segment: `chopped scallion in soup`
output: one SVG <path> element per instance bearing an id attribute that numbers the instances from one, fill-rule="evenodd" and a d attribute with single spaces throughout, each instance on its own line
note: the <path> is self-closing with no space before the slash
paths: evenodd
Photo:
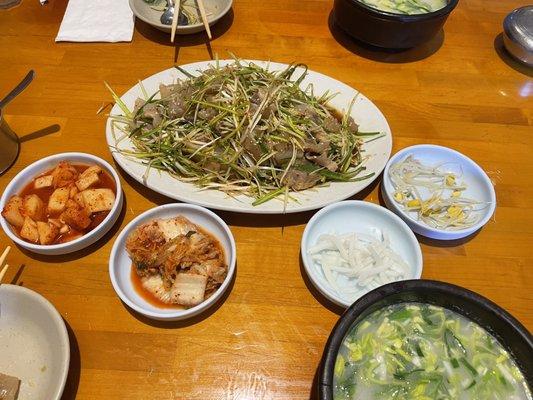
<path id="1" fill-rule="evenodd" d="M 358 0 L 365 4 L 382 11 L 401 14 L 422 14 L 436 11 L 446 6 L 448 2 L 445 0 Z"/>
<path id="2" fill-rule="evenodd" d="M 475 323 L 459 314 L 443 308 L 419 303 L 401 303 L 377 310 L 352 327 L 341 345 L 334 369 L 334 400 L 366 399 L 394 400 L 483 400 L 490 399 L 513 400 L 532 400 L 531 394 L 523 375 L 509 354 L 492 335 Z"/>

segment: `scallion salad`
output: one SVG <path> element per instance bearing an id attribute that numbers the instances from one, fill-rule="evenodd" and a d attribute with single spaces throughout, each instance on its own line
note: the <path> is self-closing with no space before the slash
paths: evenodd
<path id="1" fill-rule="evenodd" d="M 140 161 L 147 166 L 147 172 L 152 168 L 166 171 L 180 180 L 192 183 L 202 188 L 220 190 L 232 196 L 244 194 L 254 198 L 253 205 L 258 205 L 273 199 L 281 199 L 285 204 L 292 199 L 291 192 L 304 190 L 336 181 L 351 182 L 368 179 L 374 175 L 365 171 L 364 161 L 371 155 L 363 155 L 363 143 L 383 137 L 381 132 L 362 132 L 350 114 L 356 98 L 349 105 L 341 116 L 327 104 L 336 95 L 328 92 L 315 97 L 312 84 L 300 87 L 307 74 L 307 66 L 300 64 L 287 66 L 284 70 L 274 72 L 253 63 L 236 59 L 232 64 L 220 65 L 217 60 L 206 70 L 193 74 L 176 67 L 189 78 L 170 84 L 161 84 L 158 92 L 148 95 L 141 85 L 146 97 L 137 99 L 134 110 L 130 110 L 113 91 L 113 96 L 124 114 L 112 116 L 114 132 L 122 131 L 122 135 L 116 137 L 117 146 L 123 139 L 130 139 L 134 149 L 119 149 L 122 154 Z"/>

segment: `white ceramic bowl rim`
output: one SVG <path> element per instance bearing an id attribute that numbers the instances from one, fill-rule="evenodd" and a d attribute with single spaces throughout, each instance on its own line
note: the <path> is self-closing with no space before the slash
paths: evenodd
<path id="1" fill-rule="evenodd" d="M 217 214 L 203 207 L 191 204 L 183 203 L 171 203 L 152 208 L 142 213 L 125 226 L 115 241 L 110 255 L 109 272 L 112 284 L 120 299 L 124 302 L 131 308 L 140 314 L 162 320 L 171 320 L 176 318 L 185 319 L 191 316 L 197 315 L 200 311 L 206 310 L 219 300 L 225 292 L 232 280 L 235 272 L 236 258 L 236 247 L 233 235 L 228 226 Z M 140 220 L 144 219 L 147 215 L 154 214 L 161 210 L 177 208 L 178 205 L 180 209 L 188 209 L 200 211 L 214 218 L 229 238 L 230 245 L 228 271 L 226 278 L 222 284 L 211 297 L 196 306 L 186 309 L 181 309 L 168 313 L 160 313 L 145 309 L 129 299 L 120 286 L 117 281 L 115 271 L 114 261 L 119 250 L 119 245 L 130 230 L 139 224 Z"/>
<path id="2" fill-rule="evenodd" d="M 130 7 L 134 12 L 135 16 L 142 20 L 144 22 L 150 25 L 157 26 L 161 28 L 170 28 L 170 26 L 161 23 L 150 19 L 146 18 L 146 16 L 140 13 L 131 0 L 130 1 Z M 207 18 L 210 25 L 216 22 L 226 14 L 232 6 L 233 0 L 230 0 L 225 8 L 222 9 L 220 13 Z M 200 23 L 183 26 L 178 26 L 176 30 L 185 29 L 191 29 L 203 27 L 203 22 L 198 22 Z"/>
<path id="3" fill-rule="evenodd" d="M 420 246 L 414 234 L 405 222 L 398 216 L 386 208 L 370 202 L 359 200 L 346 200 L 328 205 L 317 212 L 308 222 L 304 231 L 301 242 L 301 250 L 305 268 L 313 284 L 317 286 L 322 294 L 330 300 L 339 305 L 347 307 L 347 300 L 338 295 L 331 286 L 323 284 L 320 279 L 315 279 L 315 272 L 311 266 L 306 267 L 305 256 L 307 252 L 307 245 L 310 227 L 325 214 L 336 208 L 343 207 L 349 205 L 366 208 L 371 208 L 386 215 L 394 220 L 402 229 L 406 234 L 405 240 L 408 240 L 410 245 L 416 252 L 415 256 L 419 263 L 418 265 L 411 265 L 414 271 L 413 275 L 405 279 L 420 279 L 423 267 L 423 258 Z"/>
<path id="4" fill-rule="evenodd" d="M 69 161 L 68 159 L 74 157 L 84 157 L 92 160 L 104 166 L 109 174 L 114 178 L 116 190 L 116 198 L 113 207 L 104 220 L 95 228 L 86 234 L 74 240 L 60 244 L 50 245 L 38 245 L 25 241 L 17 236 L 13 231 L 9 223 L 2 217 L 0 217 L 0 224 L 8 236 L 15 242 L 28 249 L 40 250 L 44 249 L 53 250 L 64 249 L 83 241 L 93 236 L 99 232 L 99 228 L 105 225 L 113 216 L 117 212 L 117 208 L 121 205 L 119 198 L 121 194 L 121 186 L 119 176 L 112 166 L 106 161 L 92 154 L 77 152 L 69 152 L 51 155 L 41 159 L 29 165 L 20 171 L 9 183 L 4 191 L 0 201 L 0 209 L 3 209 L 8 200 L 8 193 L 13 192 L 17 193 L 15 189 L 20 186 L 20 190 L 26 186 L 36 175 L 20 185 L 23 175 L 28 171 L 41 164 L 45 164 L 51 161 L 59 160 L 58 162 L 64 160 Z M 75 164 L 80 162 L 73 162 Z"/>
<path id="5" fill-rule="evenodd" d="M 469 234 L 475 232 L 484 226 L 491 219 L 496 207 L 496 195 L 492 182 L 484 170 L 474 161 L 465 155 L 453 149 L 443 146 L 431 144 L 418 144 L 401 149 L 391 157 L 384 170 L 383 175 L 384 179 L 390 181 L 389 174 L 390 166 L 406 156 L 410 152 L 416 149 L 432 148 L 441 150 L 452 153 L 456 155 L 475 168 L 478 172 L 480 177 L 485 185 L 489 188 L 489 192 L 491 200 L 488 206 L 489 208 L 484 217 L 479 220 L 475 225 L 464 229 L 450 230 L 440 229 L 432 227 L 413 218 L 412 216 L 396 205 L 394 201 L 389 202 L 395 209 L 407 218 L 413 223 L 423 228 L 428 231 L 436 234 L 443 233 L 453 233 L 454 235 Z M 385 192 L 387 190 L 385 185 L 382 182 Z M 390 195 L 387 191 L 387 195 L 390 197 Z"/>
<path id="6" fill-rule="evenodd" d="M 9 284 L 2 284 L 3 290 L 16 292 L 20 292 L 23 296 L 27 296 L 33 298 L 47 309 L 48 313 L 54 324 L 58 328 L 60 335 L 60 342 L 64 344 L 62 358 L 65 362 L 61 371 L 59 391 L 57 394 L 56 400 L 60 399 L 64 389 L 68 375 L 70 360 L 70 341 L 64 320 L 60 314 L 50 301 L 40 294 L 28 288 L 22 286 Z"/>

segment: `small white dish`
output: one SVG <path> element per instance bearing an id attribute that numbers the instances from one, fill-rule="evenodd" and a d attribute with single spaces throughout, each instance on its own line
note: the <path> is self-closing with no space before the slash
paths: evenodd
<path id="1" fill-rule="evenodd" d="M 94 164 L 98 165 L 112 177 L 115 183 L 116 189 L 116 198 L 112 209 L 106 217 L 96 228 L 79 238 L 66 243 L 51 245 L 40 245 L 31 243 L 22 239 L 15 233 L 10 225 L 4 218 L 0 216 L 0 224 L 8 237 L 18 245 L 26 249 L 35 253 L 47 255 L 58 255 L 70 253 L 80 250 L 98 241 L 104 234 L 108 232 L 115 223 L 119 216 L 122 208 L 123 196 L 120 180 L 118 175 L 108 162 L 96 156 L 86 153 L 71 152 L 67 153 L 62 153 L 43 158 L 28 166 L 18 173 L 7 186 L 2 195 L 0 202 L 0 210 L 3 210 L 8 200 L 13 196 L 18 194 L 34 178 L 40 174 L 50 170 L 56 166 L 60 161 L 69 161 L 75 164 Z"/>
<path id="2" fill-rule="evenodd" d="M 65 324 L 61 316 L 51 303 L 39 294 L 29 289 L 17 285 L 4 284 L 0 286 L 0 371 L 5 374 L 19 378 L 21 382 L 18 400 L 59 400 L 63 392 L 69 369 L 70 355 L 69 338 Z"/>
<path id="3" fill-rule="evenodd" d="M 166 25 L 161 23 L 160 19 L 163 12 L 152 9 L 150 4 L 143 0 L 129 0 L 130 7 L 136 17 L 161 31 L 170 33 L 171 29 L 171 25 Z M 225 15 L 231 8 L 232 4 L 232 0 L 204 0 L 205 7 L 209 26 L 213 25 Z M 178 25 L 176 29 L 176 34 L 181 35 L 197 33 L 206 30 L 200 18 L 199 23 L 188 25 Z"/>
<path id="4" fill-rule="evenodd" d="M 329 300 L 343 307 L 349 307 L 352 303 L 372 289 L 362 289 L 356 298 L 347 299 L 335 291 L 327 281 L 320 266 L 313 261 L 307 250 L 316 244 L 317 240 L 322 234 L 331 233 L 341 234 L 353 232 L 372 235 L 375 228 L 387 233 L 390 240 L 392 250 L 398 254 L 412 269 L 404 279 L 417 279 L 421 277 L 423 264 L 420 246 L 414 235 L 407 225 L 397 216 L 385 208 L 369 202 L 352 200 L 344 201 L 329 205 L 318 212 L 309 220 L 304 231 L 301 243 L 301 254 L 305 270 L 314 286 Z"/>
<path id="5" fill-rule="evenodd" d="M 436 145 L 424 144 L 408 147 L 401 150 L 391 157 L 384 170 L 381 191 L 387 207 L 402 218 L 414 232 L 427 237 L 440 240 L 454 240 L 468 236 L 482 228 L 491 219 L 496 207 L 496 196 L 493 184 L 483 169 L 468 157 L 452 149 Z M 466 182 L 467 188 L 464 192 L 465 197 L 478 200 L 488 205 L 480 210 L 480 219 L 476 224 L 466 229 L 450 230 L 437 229 L 429 226 L 422 221 L 418 221 L 416 212 L 406 212 L 396 202 L 393 197 L 395 190 L 389 175 L 389 170 L 391 166 L 404 159 L 410 155 L 427 165 L 436 165 L 444 163 L 449 163 L 454 166 L 453 170 L 461 174 L 460 180 Z"/>
<path id="6" fill-rule="evenodd" d="M 174 203 L 156 207 L 145 212 L 133 219 L 122 231 L 117 238 L 112 249 L 109 262 L 109 273 L 112 284 L 120 299 L 131 308 L 141 314 L 153 319 L 170 321 L 183 320 L 199 314 L 208 309 L 220 299 L 228 288 L 234 276 L 236 267 L 236 248 L 234 238 L 227 224 L 213 212 L 202 207 L 189 204 Z M 132 262 L 125 248 L 127 236 L 138 226 L 153 219 L 171 218 L 179 215 L 183 216 L 204 229 L 216 238 L 224 249 L 228 271 L 226 278 L 222 284 L 213 295 L 203 302 L 193 307 L 185 309 L 159 308 L 149 303 L 139 295 L 133 286 L 131 279 Z"/>

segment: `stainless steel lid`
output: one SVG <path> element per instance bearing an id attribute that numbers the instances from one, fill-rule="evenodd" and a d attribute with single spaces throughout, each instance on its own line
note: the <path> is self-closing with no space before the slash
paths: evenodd
<path id="1" fill-rule="evenodd" d="M 522 62 L 531 66 L 533 66 L 533 5 L 529 5 L 514 10 L 504 19 L 504 43 L 509 53 Z"/>

